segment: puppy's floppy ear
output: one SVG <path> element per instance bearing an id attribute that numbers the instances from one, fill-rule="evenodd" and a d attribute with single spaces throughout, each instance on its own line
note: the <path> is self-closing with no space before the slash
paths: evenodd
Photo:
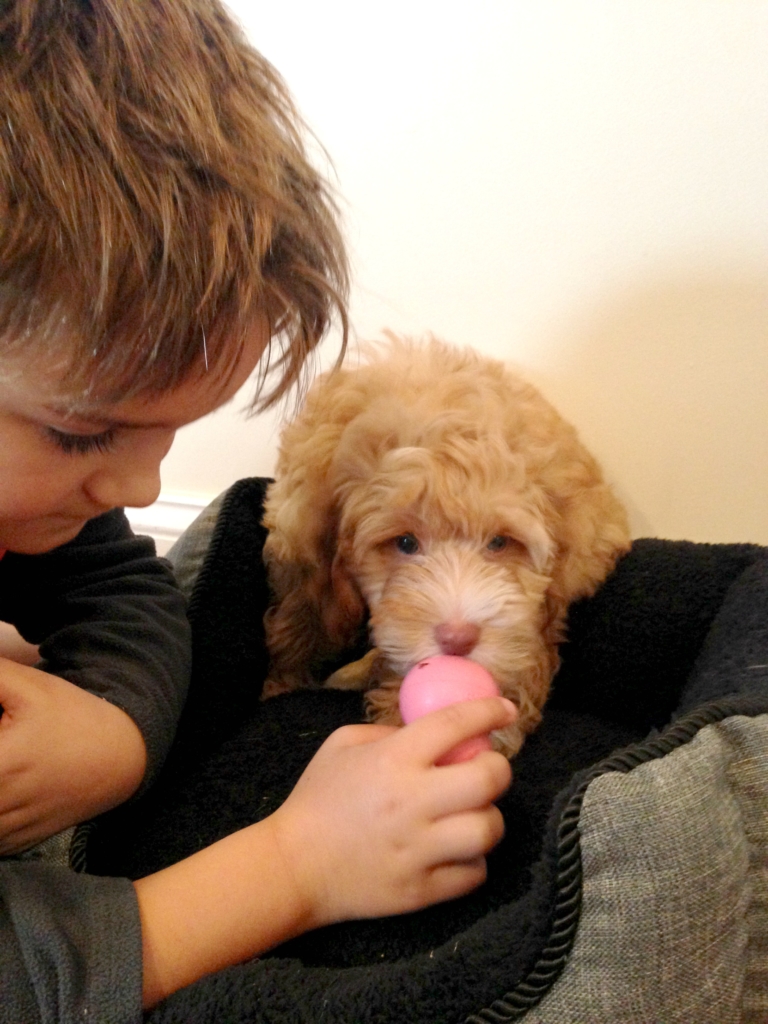
<path id="1" fill-rule="evenodd" d="M 287 688 L 312 685 L 322 681 L 327 662 L 353 641 L 366 613 L 365 603 L 350 573 L 346 557 L 338 545 L 338 516 L 332 491 L 325 475 L 307 472 L 283 477 L 268 488 L 263 521 L 269 532 L 263 552 L 273 598 L 265 618 L 266 639 L 270 655 L 270 677 Z"/>
<path id="2" fill-rule="evenodd" d="M 349 563 L 342 545 L 339 545 L 330 567 L 329 584 L 323 596 L 321 615 L 324 628 L 329 639 L 341 649 L 352 643 L 366 613 L 366 604 L 358 586 L 350 570 Z"/>
<path id="3" fill-rule="evenodd" d="M 596 480 L 556 499 L 557 509 L 556 523 L 553 532 L 557 546 L 557 553 L 552 573 L 552 593 L 567 605 L 579 598 L 591 596 L 612 571 L 618 558 L 630 548 L 630 534 L 625 510 L 612 491 L 602 480 Z"/>

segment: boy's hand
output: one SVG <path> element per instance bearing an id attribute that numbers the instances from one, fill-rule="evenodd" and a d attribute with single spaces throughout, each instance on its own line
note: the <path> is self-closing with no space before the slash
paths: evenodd
<path id="1" fill-rule="evenodd" d="M 4 710 L 0 722 L 0 854 L 9 854 L 29 847 L 50 835 L 119 804 L 135 792 L 141 782 L 146 767 L 146 751 L 140 730 L 129 716 L 114 705 L 58 677 L 0 658 L 0 704 Z"/>
<path id="2" fill-rule="evenodd" d="M 509 725 L 517 713 L 513 705 L 498 698 L 471 701 L 439 710 L 403 728 L 365 725 L 343 728 L 332 734 L 319 750 L 284 805 L 270 819 L 283 859 L 309 912 L 308 928 L 343 919 L 397 914 L 462 895 L 486 880 L 485 854 L 501 839 L 504 829 L 502 815 L 493 803 L 512 781 L 509 763 L 501 754 L 487 751 L 464 763 L 437 767 L 435 762 L 467 738 Z"/>
<path id="3" fill-rule="evenodd" d="M 437 768 L 435 762 L 465 739 L 510 725 L 517 713 L 512 704 L 498 697 L 443 708 L 401 729 L 374 725 L 349 726 L 334 732 L 315 755 L 285 803 L 270 816 L 135 884 L 142 923 L 145 1008 L 203 975 L 261 953 L 309 929 L 339 920 L 401 913 L 464 894 L 485 880 L 485 853 L 502 837 L 503 820 L 493 801 L 509 786 L 511 766 L 501 754 L 488 751 L 467 762 Z"/>

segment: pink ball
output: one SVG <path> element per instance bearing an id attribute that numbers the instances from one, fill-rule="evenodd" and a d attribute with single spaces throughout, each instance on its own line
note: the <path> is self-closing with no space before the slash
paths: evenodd
<path id="1" fill-rule="evenodd" d="M 500 691 L 490 674 L 476 662 L 452 655 L 441 655 L 426 659 L 413 667 L 406 675 L 401 685 L 399 700 L 401 714 L 406 724 L 437 709 L 463 701 L 499 695 Z M 484 750 L 491 749 L 490 738 L 486 735 L 471 738 L 457 746 L 437 763 L 446 764 L 467 760 Z"/>

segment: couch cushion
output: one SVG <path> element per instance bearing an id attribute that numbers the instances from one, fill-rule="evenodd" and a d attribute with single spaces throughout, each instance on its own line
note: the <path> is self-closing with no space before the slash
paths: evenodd
<path id="1" fill-rule="evenodd" d="M 581 918 L 569 960 L 558 981 L 535 1010 L 519 1018 L 527 1024 L 553 1024 L 588 1019 L 591 1024 L 644 1024 L 661 1019 L 667 1024 L 764 1024 L 768 1013 L 768 714 L 752 719 L 740 715 L 706 727 L 686 745 L 657 760 L 640 765 L 627 773 L 609 772 L 592 781 L 585 794 L 579 822 L 583 876 Z"/>

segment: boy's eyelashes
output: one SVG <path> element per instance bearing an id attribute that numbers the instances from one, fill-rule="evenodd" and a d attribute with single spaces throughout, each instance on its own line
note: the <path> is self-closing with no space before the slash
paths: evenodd
<path id="1" fill-rule="evenodd" d="M 116 438 L 116 431 L 113 427 L 97 434 L 83 434 L 69 433 L 47 425 L 46 434 L 53 443 L 66 454 L 74 454 L 85 455 L 97 452 L 104 453 L 110 451 L 114 446 Z"/>

